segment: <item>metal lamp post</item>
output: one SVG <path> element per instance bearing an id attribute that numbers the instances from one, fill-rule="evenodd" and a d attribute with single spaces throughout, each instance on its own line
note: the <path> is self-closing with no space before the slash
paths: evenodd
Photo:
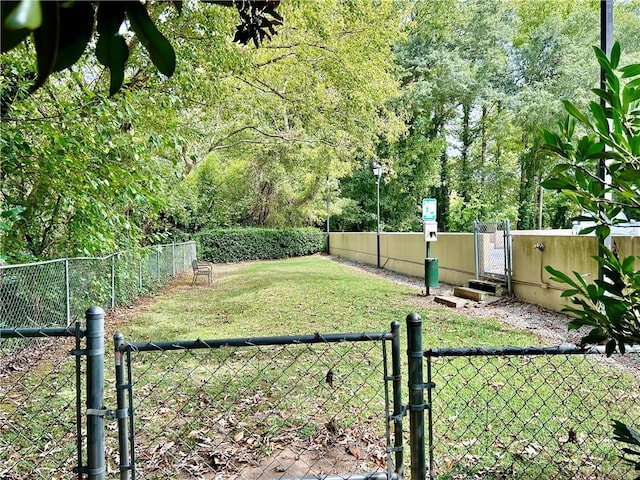
<path id="1" fill-rule="evenodd" d="M 326 220 L 326 224 L 327 246 L 327 254 L 331 255 L 330 254 L 330 184 L 329 177 L 327 174 L 326 183 L 326 214 L 327 212 Z"/>
<path id="2" fill-rule="evenodd" d="M 376 238 L 377 240 L 377 267 L 380 268 L 380 204 L 380 180 L 382 172 L 382 166 L 377 162 L 373 162 L 371 166 L 373 174 L 376 178 L 377 193 L 376 212 L 377 234 Z"/>

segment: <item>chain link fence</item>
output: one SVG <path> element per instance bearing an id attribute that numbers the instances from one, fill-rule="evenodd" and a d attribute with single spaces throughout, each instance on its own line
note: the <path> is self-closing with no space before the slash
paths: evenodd
<path id="1" fill-rule="evenodd" d="M 190 269 L 192 260 L 196 258 L 196 248 L 195 241 L 177 244 L 161 245 L 119 253 L 100 258 L 69 258 L 23 265 L 0 265 L 0 328 L 43 328 L 70 325 L 82 318 L 87 307 L 91 305 L 98 305 L 106 309 L 112 309 L 116 306 L 129 304 L 138 296 L 152 293 L 177 274 Z M 9 342 L 1 342 L 0 349 L 7 349 Z"/>
<path id="2" fill-rule="evenodd" d="M 386 471 L 394 464 L 389 457 L 393 452 L 389 393 L 386 346 L 389 334 L 379 334 L 376 339 L 364 333 L 355 340 L 347 334 L 337 340 L 317 335 L 309 342 L 303 338 L 275 337 L 259 343 L 254 340 L 195 342 L 188 344 L 124 344 L 120 349 L 125 355 L 130 377 L 128 381 L 135 418 L 131 418 L 132 457 L 130 464 L 136 466 L 135 479 L 209 478 L 246 479 L 325 477 L 353 472 L 367 472 L 370 478 L 396 478 Z M 118 442 L 115 436 L 107 440 L 108 471 L 118 467 Z"/>
<path id="3" fill-rule="evenodd" d="M 79 326 L 62 329 L 46 329 L 22 333 L 18 331 L 4 331 L 4 335 L 26 340 L 36 337 L 41 339 L 19 355 L 3 357 L 0 361 L 0 480 L 35 479 L 49 480 L 78 478 L 72 469 L 81 464 L 82 446 L 77 442 L 82 436 L 82 427 L 78 421 L 80 405 L 79 389 L 81 369 L 78 356 L 74 357 L 69 353 L 78 348 Z"/>
<path id="4" fill-rule="evenodd" d="M 483 279 L 488 278 L 505 282 L 508 291 L 511 291 L 512 269 L 512 249 L 510 227 L 509 219 L 496 222 L 486 222 L 474 221 L 474 247 L 476 279 Z"/>
<path id="5" fill-rule="evenodd" d="M 607 359 L 603 353 L 595 350 L 563 349 L 547 350 L 541 355 L 522 349 L 438 349 L 425 352 L 429 376 L 426 382 L 434 384 L 431 392 L 430 429 L 432 435 L 430 445 L 432 478 L 461 479 L 477 478 L 562 479 L 630 479 L 635 477 L 630 468 L 620 457 L 621 447 L 613 441 L 612 418 L 636 426 L 640 425 L 640 382 L 632 364 L 640 365 L 640 351 Z"/>

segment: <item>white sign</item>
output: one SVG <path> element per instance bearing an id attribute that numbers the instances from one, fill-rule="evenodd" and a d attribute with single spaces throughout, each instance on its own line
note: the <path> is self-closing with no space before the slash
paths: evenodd
<path id="1" fill-rule="evenodd" d="M 422 204 L 422 220 L 425 222 L 432 222 L 437 220 L 437 204 L 435 198 L 424 198 Z"/>

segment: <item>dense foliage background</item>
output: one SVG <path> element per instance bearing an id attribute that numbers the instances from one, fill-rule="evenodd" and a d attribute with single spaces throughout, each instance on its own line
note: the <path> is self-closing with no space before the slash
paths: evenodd
<path id="1" fill-rule="evenodd" d="M 52 74 L 38 90 L 30 91 L 38 72 L 34 47 L 30 40 L 2 54 L 0 69 L 1 134 L 0 139 L 0 256 L 11 262 L 71 255 L 92 255 L 191 235 L 208 228 L 324 226 L 329 206 L 332 230 L 375 230 L 375 180 L 369 168 L 372 161 L 382 162 L 381 213 L 384 230 L 409 231 L 420 228 L 420 205 L 422 197 L 437 197 L 439 228 L 444 231 L 467 231 L 474 219 L 509 218 L 519 229 L 565 227 L 577 207 L 555 191 L 543 192 L 539 184 L 557 160 L 543 150 L 538 129 L 549 128 L 562 114 L 562 99 L 567 98 L 583 109 L 600 72 L 590 47 L 599 43 L 599 2 L 595 0 L 434 0 L 429 2 L 352 0 L 348 2 L 291 0 L 280 4 L 277 11 L 285 19 L 271 40 L 265 39 L 259 48 L 232 42 L 239 19 L 234 9 L 197 2 L 184 2 L 181 12 L 169 3 L 148 3 L 148 14 L 175 50 L 176 66 L 171 78 L 161 74 L 129 28 L 120 28 L 129 50 L 121 90 L 110 96 L 110 73 L 89 48 L 70 68 Z M 640 61 L 640 0 L 614 2 L 615 38 L 621 43 L 624 64 Z"/>

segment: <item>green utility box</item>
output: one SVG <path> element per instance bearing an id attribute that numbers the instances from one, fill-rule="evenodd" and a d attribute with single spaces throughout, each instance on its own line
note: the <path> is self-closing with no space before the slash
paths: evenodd
<path id="1" fill-rule="evenodd" d="M 425 287 L 434 287 L 438 286 L 438 258 L 425 258 Z"/>

